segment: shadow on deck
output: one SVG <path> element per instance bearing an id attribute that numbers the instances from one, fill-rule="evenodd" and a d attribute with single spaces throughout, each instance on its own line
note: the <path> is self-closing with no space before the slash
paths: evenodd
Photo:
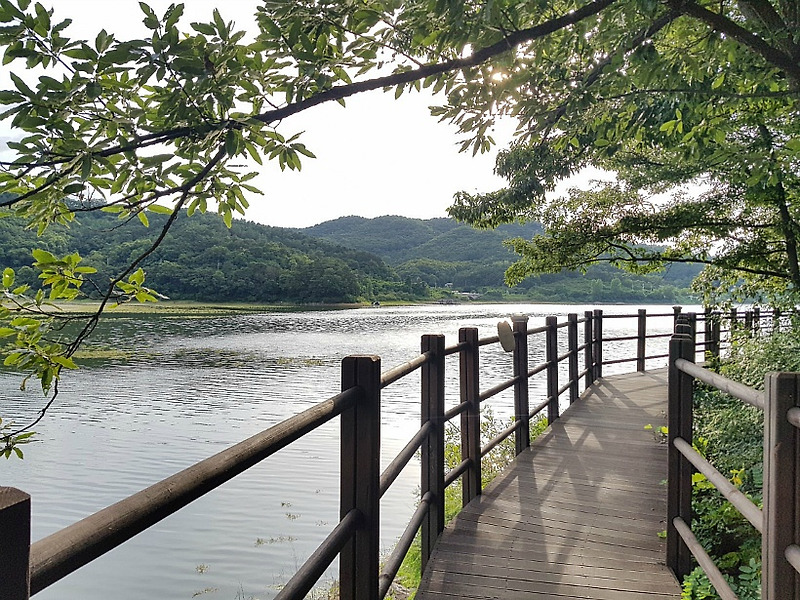
<path id="1" fill-rule="evenodd" d="M 416 599 L 474 598 L 525 599 L 561 597 L 587 599 L 679 598 L 680 586 L 665 565 L 665 543 L 657 534 L 666 528 L 666 496 L 667 446 L 658 443 L 644 425 L 666 425 L 667 371 L 663 370 L 608 377 L 599 381 L 526 451 L 453 520 L 438 541 Z"/>

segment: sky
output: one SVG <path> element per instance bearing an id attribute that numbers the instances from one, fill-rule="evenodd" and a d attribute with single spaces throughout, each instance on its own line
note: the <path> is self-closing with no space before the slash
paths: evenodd
<path id="1" fill-rule="evenodd" d="M 304 160 L 302 172 L 280 171 L 275 161 L 252 166 L 261 172 L 254 184 L 266 194 L 248 198 L 251 204 L 245 218 L 265 224 L 284 227 L 304 227 L 340 217 L 354 215 L 369 217 L 391 214 L 419 218 L 444 217 L 456 191 L 487 192 L 503 186 L 503 180 L 493 174 L 495 154 L 511 140 L 512 123 L 501 124 L 496 134 L 499 144 L 491 153 L 475 156 L 457 151 L 459 138 L 452 125 L 441 123 L 429 114 L 428 107 L 437 101 L 426 92 L 406 94 L 396 101 L 393 93 L 377 91 L 362 94 L 347 100 L 346 109 L 335 103 L 318 106 L 285 120 L 280 130 L 284 135 L 305 132 L 301 140 L 318 158 Z M 66 32 L 67 36 L 93 39 L 103 27 L 119 39 L 145 36 L 138 0 L 41 0 L 42 4 L 56 8 L 55 19 L 71 18 L 74 22 Z M 192 21 L 209 20 L 214 6 L 218 5 L 223 18 L 244 29 L 252 21 L 257 0 L 237 0 L 225 3 L 209 0 L 185 0 L 186 10 L 181 23 L 184 28 Z M 170 2 L 163 0 L 150 0 L 150 4 L 157 14 L 163 14 Z"/>

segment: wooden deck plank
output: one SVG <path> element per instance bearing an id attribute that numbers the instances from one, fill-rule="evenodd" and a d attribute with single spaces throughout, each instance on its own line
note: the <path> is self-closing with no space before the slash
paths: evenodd
<path id="1" fill-rule="evenodd" d="M 435 550 L 416 596 L 417 600 L 577 598 L 583 600 L 667 599 L 680 597 L 680 586 L 664 564 L 665 548 L 657 534 L 665 528 L 666 489 L 661 483 L 666 476 L 666 450 L 644 426 L 664 424 L 666 407 L 666 372 L 657 371 L 604 378 L 576 403 L 524 453 L 448 525 Z"/>

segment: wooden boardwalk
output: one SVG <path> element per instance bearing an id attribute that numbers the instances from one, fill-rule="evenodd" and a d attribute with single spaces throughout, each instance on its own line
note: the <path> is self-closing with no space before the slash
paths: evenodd
<path id="1" fill-rule="evenodd" d="M 667 382 L 666 370 L 606 377 L 573 406 L 502 474 L 446 528 L 432 556 L 416 598 L 420 600 L 569 598 L 590 599 L 679 598 L 680 586 L 665 565 L 665 543 L 657 534 L 665 529 L 666 495 L 667 446 L 656 442 L 652 432 L 644 430 L 646 424 L 665 425 Z"/>

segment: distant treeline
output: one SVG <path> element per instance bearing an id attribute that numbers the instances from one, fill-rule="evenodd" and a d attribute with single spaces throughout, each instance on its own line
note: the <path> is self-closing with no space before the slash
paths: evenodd
<path id="1" fill-rule="evenodd" d="M 687 300 L 686 288 L 698 269 L 690 267 L 674 268 L 663 274 L 642 277 L 623 273 L 610 267 L 597 267 L 585 275 L 566 273 L 533 278 L 510 290 L 503 282 L 503 273 L 515 257 L 501 242 L 515 236 L 530 237 L 539 231 L 536 225 L 512 225 L 489 231 L 478 231 L 449 219 L 420 220 L 394 216 L 374 219 L 347 217 L 302 230 L 278 228 L 237 220 L 229 230 L 216 214 L 181 215 L 160 247 L 143 262 L 149 286 L 171 299 L 268 303 L 319 303 L 428 300 L 453 295 L 458 291 L 475 293 L 487 300 L 519 299 L 572 302 L 670 302 Z M 85 212 L 69 227 L 53 225 L 40 237 L 24 228 L 17 218 L 0 218 L 0 268 L 11 267 L 17 271 L 17 280 L 37 287 L 37 274 L 31 267 L 31 250 L 37 246 L 58 255 L 78 251 L 86 264 L 99 270 L 92 278 L 97 290 L 87 289 L 90 294 L 99 295 L 108 282 L 151 245 L 166 220 L 164 215 L 149 214 L 150 228 L 144 228 L 135 218 L 133 222 L 120 221 L 115 215 L 99 212 Z"/>
<path id="2" fill-rule="evenodd" d="M 504 272 L 515 259 L 514 253 L 502 244 L 504 240 L 516 237 L 530 238 L 542 231 L 537 223 L 504 225 L 493 230 L 478 230 L 446 218 L 424 220 L 393 216 L 373 218 L 345 217 L 300 230 L 310 235 L 346 246 L 374 252 L 392 265 L 403 280 L 423 282 L 433 288 L 441 288 L 451 283 L 453 289 L 482 294 L 482 298 L 499 300 L 520 297 L 531 301 L 554 302 L 684 302 L 691 299 L 687 288 L 701 269 L 697 265 L 673 264 L 663 272 L 644 276 L 627 273 L 608 265 L 597 265 L 584 274 L 569 271 L 533 277 L 510 289 L 504 283 Z"/>

